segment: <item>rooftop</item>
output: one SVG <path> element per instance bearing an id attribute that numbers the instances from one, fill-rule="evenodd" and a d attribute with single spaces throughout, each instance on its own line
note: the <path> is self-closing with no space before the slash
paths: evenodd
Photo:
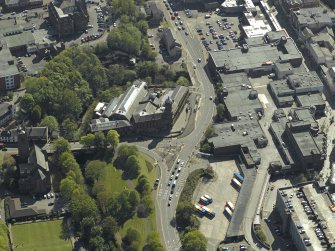
<path id="1" fill-rule="evenodd" d="M 335 235 L 335 223 L 333 213 L 329 206 L 332 205 L 332 202 L 327 194 L 319 192 L 311 183 L 303 185 L 299 185 L 298 187 L 289 187 L 279 188 L 278 191 L 280 197 L 285 204 L 286 210 L 291 216 L 291 219 L 296 227 L 293 229 L 297 232 L 301 229 L 303 229 L 305 233 L 301 233 L 299 234 L 302 240 L 305 238 L 310 238 L 311 246 L 305 248 L 308 250 L 330 250 L 320 244 L 328 239 L 332 245 Z M 316 233 L 317 228 L 325 237 L 323 240 L 318 237 Z M 321 221 L 317 222 L 312 220 L 315 216 Z M 288 195 L 292 195 L 290 199 L 286 196 Z M 288 194 L 284 196 L 282 192 Z M 297 228 L 298 225 L 300 229 Z"/>
<path id="2" fill-rule="evenodd" d="M 8 48 L 3 47 L 0 51 L 0 77 L 12 76 L 13 75 L 19 74 L 19 72 L 13 60 L 14 60 Z"/>
<path id="3" fill-rule="evenodd" d="M 291 38 L 287 38 L 287 40 L 285 44 L 281 46 L 271 46 L 270 44 L 266 44 L 257 46 L 250 46 L 248 52 L 244 52 L 240 49 L 236 48 L 227 50 L 219 51 L 213 51 L 209 52 L 209 54 L 217 68 L 224 68 L 228 71 L 239 71 L 258 68 L 265 64 L 272 64 L 278 61 L 288 61 L 292 59 L 302 59 L 299 51 Z"/>
<path id="4" fill-rule="evenodd" d="M 328 24 L 332 24 L 332 20 L 330 19 L 334 17 L 334 14 L 321 7 L 314 7 L 312 8 L 304 8 L 294 11 L 293 10 L 294 15 L 297 19 L 298 23 L 302 26 L 311 26 L 315 24 L 319 24 L 323 25 Z"/>

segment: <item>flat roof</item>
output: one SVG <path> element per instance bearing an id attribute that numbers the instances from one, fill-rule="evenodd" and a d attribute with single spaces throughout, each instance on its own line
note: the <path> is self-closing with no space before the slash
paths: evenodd
<path id="1" fill-rule="evenodd" d="M 315 154 L 321 154 L 320 150 L 319 150 L 318 146 L 311 135 L 310 132 L 293 132 L 292 134 L 296 143 L 297 144 L 300 151 L 303 156 L 311 156 Z"/>
<path id="2" fill-rule="evenodd" d="M 247 53 L 243 52 L 240 48 L 227 49 L 229 50 L 213 51 L 209 52 L 209 54 L 217 68 L 224 68 L 228 71 L 239 71 L 256 68 L 262 67 L 263 63 L 270 62 L 275 63 L 275 62 L 283 60 L 285 61 L 293 59 L 301 58 L 300 52 L 299 52 L 291 38 L 287 38 L 287 41 L 282 49 L 285 49 L 281 51 L 278 47 L 267 44 L 256 46 L 250 46 Z"/>
<path id="3" fill-rule="evenodd" d="M 7 48 L 4 48 L 0 50 L 0 77 L 12 76 L 13 75 L 19 74 L 19 72 L 15 64 L 14 63 L 10 65 L 8 62 L 12 60 L 13 60 L 13 58 L 10 52 Z"/>
<path id="4" fill-rule="evenodd" d="M 325 106 L 326 104 L 324 99 L 323 98 L 321 93 L 310 93 L 312 94 L 301 95 L 297 95 L 297 100 L 301 105 L 302 106 L 310 107 L 313 106 Z"/>
<path id="5" fill-rule="evenodd" d="M 305 248 L 308 250 L 326 250 L 327 248 L 321 245 L 321 242 L 318 238 L 315 232 L 315 228 L 321 228 L 322 225 L 327 226 L 327 228 L 322 230 L 326 238 L 333 242 L 335 235 L 335 223 L 333 213 L 329 207 L 332 203 L 330 199 L 326 193 L 318 192 L 311 182 L 305 185 L 296 187 L 287 187 L 279 188 L 279 192 L 284 190 L 288 196 L 284 196 L 280 195 L 283 201 L 286 202 L 289 200 L 293 207 L 290 209 L 286 206 L 287 211 L 289 211 L 291 215 L 292 221 L 297 225 L 301 225 L 306 232 L 300 235 L 302 240 L 304 238 L 309 238 L 311 242 L 311 246 Z M 302 201 L 306 201 L 312 212 L 311 215 L 317 214 L 320 220 L 320 224 L 316 224 L 313 220 L 309 219 L 303 205 L 302 206 Z M 296 196 L 299 191 L 304 195 L 300 198 Z M 292 194 L 293 194 L 292 199 L 287 197 Z"/>
<path id="6" fill-rule="evenodd" d="M 319 7 L 315 7 L 311 8 L 304 8 L 294 11 L 293 10 L 294 15 L 297 19 L 299 24 L 302 25 L 306 25 L 306 26 L 315 24 L 319 23 L 320 24 L 332 23 L 332 21 L 329 15 L 329 10 L 328 12 L 325 8 Z"/>

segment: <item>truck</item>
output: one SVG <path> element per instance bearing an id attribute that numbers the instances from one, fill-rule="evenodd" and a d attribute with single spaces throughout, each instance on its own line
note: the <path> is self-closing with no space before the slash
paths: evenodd
<path id="1" fill-rule="evenodd" d="M 206 205 L 210 204 L 209 200 L 205 197 L 203 196 L 200 197 L 200 202 L 205 205 Z"/>
<path id="2" fill-rule="evenodd" d="M 232 202 L 228 201 L 227 200 L 226 206 L 227 206 L 232 210 L 230 211 L 234 211 L 234 206 Z"/>
<path id="3" fill-rule="evenodd" d="M 230 219 L 232 216 L 232 211 L 228 208 L 230 207 L 226 206 L 224 212 Z"/>
<path id="4" fill-rule="evenodd" d="M 206 215 L 204 214 L 206 213 L 205 209 L 201 208 L 203 207 L 197 204 L 195 204 L 196 211 L 198 212 L 200 216 Z"/>
<path id="5" fill-rule="evenodd" d="M 244 178 L 241 174 L 240 172 L 236 172 L 235 171 L 234 176 L 239 182 L 240 180 L 240 183 L 242 183 L 244 179 Z"/>
<path id="6" fill-rule="evenodd" d="M 206 194 L 202 197 L 205 197 L 209 202 L 210 203 L 214 202 L 213 201 L 212 197 L 210 197 L 210 196 Z"/>
<path id="7" fill-rule="evenodd" d="M 232 185 L 236 187 L 238 189 L 242 188 L 241 187 L 241 183 L 235 178 L 233 178 L 232 181 Z"/>
<path id="8" fill-rule="evenodd" d="M 205 206 L 201 207 L 204 209 L 207 215 L 207 216 L 211 217 L 215 217 L 216 214 L 214 214 L 216 213 L 207 207 Z"/>

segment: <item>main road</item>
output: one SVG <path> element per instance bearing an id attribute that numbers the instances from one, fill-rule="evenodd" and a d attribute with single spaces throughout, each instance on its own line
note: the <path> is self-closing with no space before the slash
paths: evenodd
<path id="1" fill-rule="evenodd" d="M 211 124 L 215 109 L 215 104 L 210 98 L 210 96 L 214 96 L 214 87 L 206 73 L 204 68 L 206 63 L 206 59 L 204 56 L 200 42 L 196 37 L 191 36 L 193 31 L 189 31 L 190 36 L 185 35 L 185 31 L 178 31 L 176 26 L 170 24 L 173 35 L 182 46 L 183 51 L 183 55 L 190 67 L 189 71 L 192 78 L 192 82 L 194 86 L 199 88 L 198 90 L 201 97 L 198 112 L 195 123 L 195 129 L 187 136 L 181 139 L 177 139 L 183 146 L 177 157 L 183 161 L 185 161 L 185 165 L 179 176 L 170 207 L 168 207 L 168 199 L 170 192 L 169 188 L 167 184 L 170 176 L 167 168 L 163 160 L 160 160 L 161 172 L 161 181 L 157 193 L 156 201 L 159 215 L 159 227 L 167 250 L 180 250 L 181 245 L 178 233 L 174 224 L 171 224 L 175 216 L 176 208 L 179 198 L 181 192 L 191 169 L 187 163 L 192 155 L 195 148 L 199 143 L 203 135 L 209 124 Z M 163 10 L 167 19 L 170 16 L 166 8 L 161 1 L 157 1 L 157 5 Z M 200 64 L 198 61 L 199 57 L 201 60 Z M 196 64 L 196 68 L 192 66 Z"/>

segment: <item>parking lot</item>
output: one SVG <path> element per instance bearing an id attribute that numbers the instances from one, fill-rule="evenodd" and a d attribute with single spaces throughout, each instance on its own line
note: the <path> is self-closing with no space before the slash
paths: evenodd
<path id="1" fill-rule="evenodd" d="M 238 17 L 232 17 L 223 15 L 219 15 L 215 13 L 210 13 L 206 12 L 204 13 L 197 13 L 197 15 L 193 15 L 192 18 L 188 18 L 187 22 L 190 30 L 195 31 L 192 35 L 198 38 L 202 43 L 204 47 L 208 51 L 212 51 L 223 50 L 238 47 L 238 39 L 240 35 L 240 31 L 238 27 L 239 21 Z"/>
<path id="2" fill-rule="evenodd" d="M 234 172 L 238 172 L 238 169 L 235 160 L 226 160 L 224 161 L 211 163 L 216 174 L 216 176 L 213 181 L 208 182 L 204 180 L 200 185 L 198 189 L 195 193 L 195 203 L 199 204 L 200 197 L 206 194 L 213 198 L 213 203 L 206 206 L 216 213 L 215 217 L 211 219 L 204 217 L 200 218 L 201 223 L 200 227 L 200 231 L 205 235 L 208 240 L 208 250 L 216 250 L 218 245 L 225 237 L 229 224 L 229 220 L 223 212 L 228 201 L 232 202 L 235 205 L 238 196 L 238 192 L 231 184 L 231 180 L 233 176 Z"/>

